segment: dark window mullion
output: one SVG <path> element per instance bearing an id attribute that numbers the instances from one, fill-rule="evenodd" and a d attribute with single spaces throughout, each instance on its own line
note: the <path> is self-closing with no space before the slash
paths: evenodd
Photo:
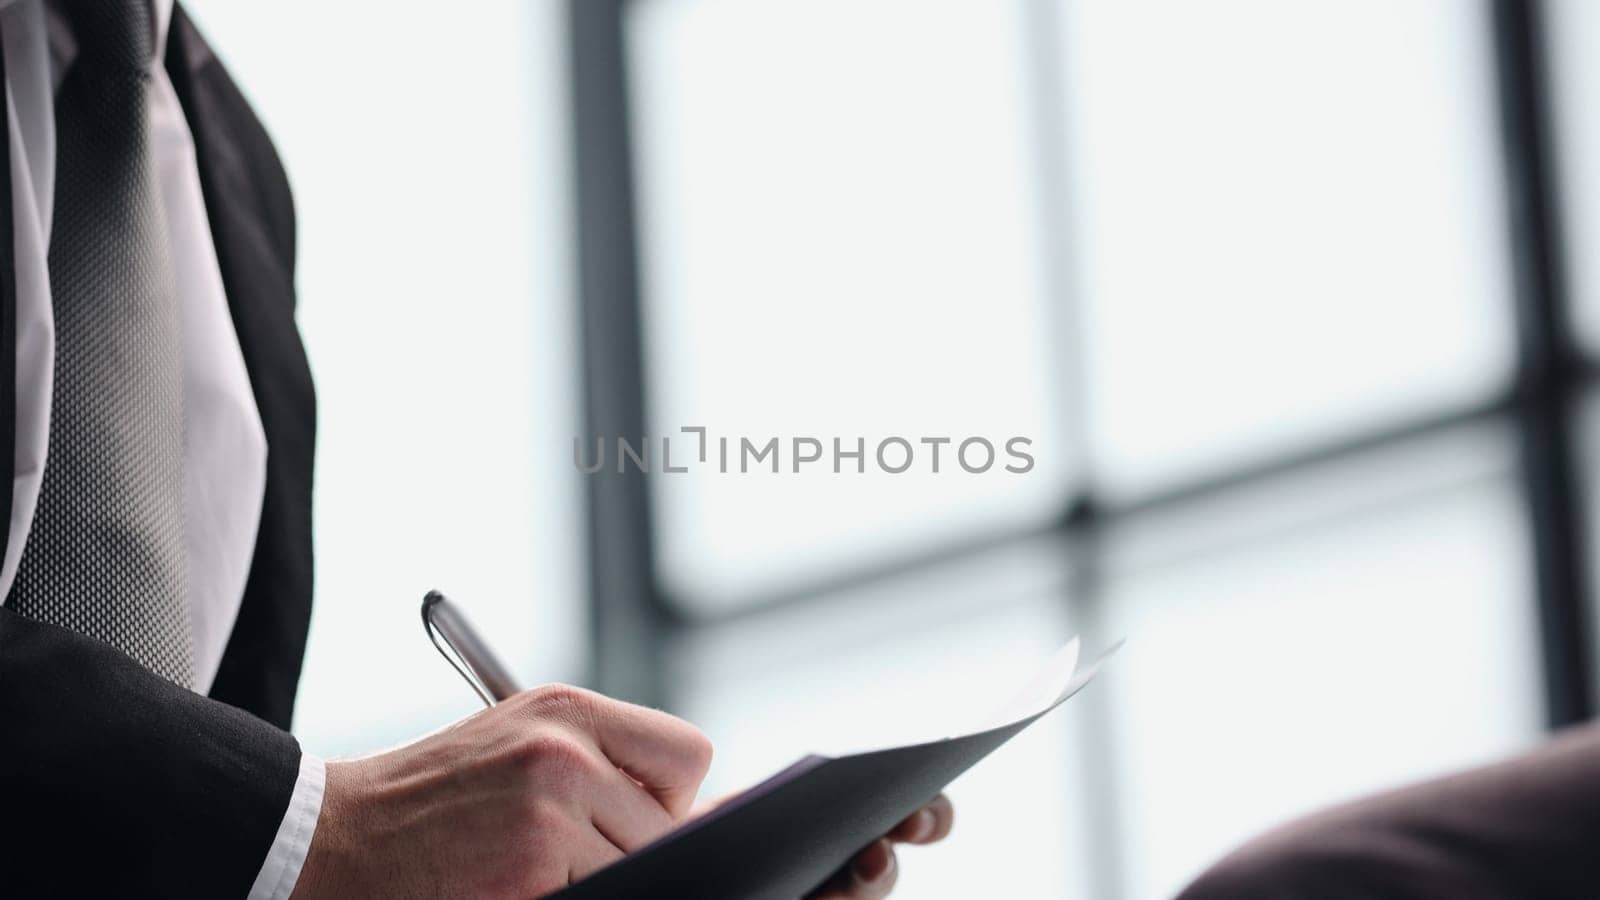
<path id="1" fill-rule="evenodd" d="M 623 17 L 627 0 L 572 0 L 567 4 L 573 161 L 585 422 L 590 435 L 627 436 L 640 441 L 646 433 L 645 362 L 643 354 L 636 221 Z M 656 582 L 654 535 L 648 488 L 643 473 L 630 469 L 585 477 L 588 518 L 592 668 L 590 682 L 605 693 L 650 706 L 667 704 L 662 668 L 667 623 Z"/>
<path id="2" fill-rule="evenodd" d="M 1548 721 L 1556 728 L 1588 719 L 1594 711 L 1586 532 L 1576 443 L 1575 400 L 1582 378 L 1573 348 L 1563 258 L 1541 3 L 1537 0 L 1492 0 L 1492 18 L 1506 176 L 1508 226 L 1512 249 L 1519 355 L 1516 416 L 1521 438 L 1521 470 L 1531 541 Z"/>

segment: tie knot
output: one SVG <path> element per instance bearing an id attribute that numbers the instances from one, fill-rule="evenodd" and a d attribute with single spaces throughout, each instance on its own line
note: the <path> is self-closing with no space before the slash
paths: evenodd
<path id="1" fill-rule="evenodd" d="M 151 66 L 154 53 L 154 30 L 152 18 L 151 0 L 63 0 L 59 7 L 72 28 L 78 44 L 80 61 L 87 61 L 91 64 L 130 68 L 145 71 Z"/>

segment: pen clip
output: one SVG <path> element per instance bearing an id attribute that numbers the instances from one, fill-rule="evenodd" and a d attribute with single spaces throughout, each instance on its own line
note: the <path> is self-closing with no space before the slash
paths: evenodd
<path id="1" fill-rule="evenodd" d="M 459 673 L 486 706 L 493 706 L 495 702 L 488 687 L 465 660 L 460 651 L 451 641 L 448 635 L 441 632 L 434 622 L 434 612 L 445 600 L 445 596 L 436 591 L 430 591 L 423 600 L 421 614 L 425 630 L 431 642 L 448 663 Z"/>

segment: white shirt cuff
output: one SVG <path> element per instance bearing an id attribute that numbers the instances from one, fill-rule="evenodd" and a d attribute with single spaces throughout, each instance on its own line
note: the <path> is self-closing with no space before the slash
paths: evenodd
<path id="1" fill-rule="evenodd" d="M 325 761 L 311 754 L 302 752 L 299 773 L 281 823 L 248 896 L 248 900 L 287 900 L 296 885 L 319 818 L 325 786 Z"/>

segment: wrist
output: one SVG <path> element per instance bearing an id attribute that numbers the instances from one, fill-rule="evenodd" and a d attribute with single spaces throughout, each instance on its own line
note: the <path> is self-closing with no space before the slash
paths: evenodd
<path id="1" fill-rule="evenodd" d="M 357 786 L 360 782 L 358 763 L 353 761 L 337 762 L 330 761 L 326 765 L 325 783 L 322 806 L 311 842 L 290 900 L 317 900 L 350 896 L 348 889 L 354 882 L 353 874 L 356 861 L 355 844 L 351 839 L 351 825 L 356 820 L 353 811 L 357 803 Z"/>

